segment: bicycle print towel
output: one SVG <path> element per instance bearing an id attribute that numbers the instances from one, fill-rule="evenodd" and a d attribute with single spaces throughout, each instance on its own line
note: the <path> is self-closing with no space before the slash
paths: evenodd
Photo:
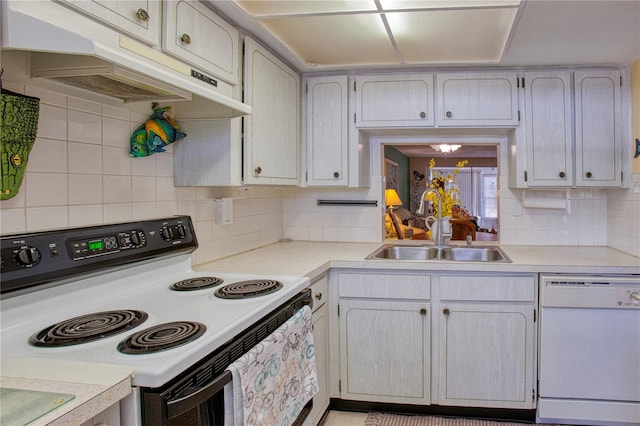
<path id="1" fill-rule="evenodd" d="M 304 406 L 318 391 L 317 376 L 315 362 L 315 351 L 313 339 L 311 309 L 306 305 L 275 331 L 228 367 L 233 377 L 232 383 L 225 388 L 225 426 L 276 425 L 290 426 L 296 419 Z"/>

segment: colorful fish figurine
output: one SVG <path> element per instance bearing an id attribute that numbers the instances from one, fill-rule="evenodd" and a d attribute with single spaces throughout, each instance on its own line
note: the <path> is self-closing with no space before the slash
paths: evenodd
<path id="1" fill-rule="evenodd" d="M 130 157 L 143 157 L 151 155 L 156 152 L 165 152 L 164 147 L 185 137 L 185 133 L 181 132 L 178 124 L 167 114 L 172 111 L 172 106 L 160 107 L 154 104 L 152 116 L 137 128 L 133 133 L 131 137 L 131 146 Z"/>

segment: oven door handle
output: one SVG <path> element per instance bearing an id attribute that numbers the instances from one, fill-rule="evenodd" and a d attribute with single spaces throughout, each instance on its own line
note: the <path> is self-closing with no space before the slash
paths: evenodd
<path id="1" fill-rule="evenodd" d="M 222 390 L 226 385 L 232 381 L 232 373 L 226 369 L 221 375 L 215 378 L 212 382 L 205 386 L 186 396 L 168 401 L 166 405 L 168 418 L 171 418 L 191 409 L 198 406 Z"/>

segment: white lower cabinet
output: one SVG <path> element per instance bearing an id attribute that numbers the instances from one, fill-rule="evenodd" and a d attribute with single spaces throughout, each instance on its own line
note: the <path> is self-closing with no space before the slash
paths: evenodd
<path id="1" fill-rule="evenodd" d="M 340 347 L 340 398 L 350 400 L 420 404 L 430 404 L 430 374 L 430 281 L 428 275 L 352 274 L 339 274 L 340 297 L 339 306 Z"/>
<path id="2" fill-rule="evenodd" d="M 535 274 L 500 274 L 478 273 L 454 274 L 437 272 L 426 274 L 384 271 L 337 273 L 338 305 L 340 373 L 339 395 L 341 399 L 376 402 L 492 408 L 535 409 L 536 325 L 537 282 Z"/>
<path id="3" fill-rule="evenodd" d="M 120 413 L 119 402 L 111 406 L 103 411 L 92 418 L 81 424 L 80 426 L 121 426 L 120 417 Z"/>
<path id="4" fill-rule="evenodd" d="M 536 331 L 535 323 L 536 281 L 534 276 L 459 275 L 455 276 L 440 276 L 439 281 L 439 305 L 437 333 L 439 362 L 438 383 L 438 405 L 444 405 L 530 409 L 535 407 L 535 353 Z"/>
<path id="5" fill-rule="evenodd" d="M 304 425 L 318 425 L 329 405 L 329 313 L 328 304 L 324 302 L 328 301 L 328 277 L 325 275 L 311 283 L 311 287 L 313 302 L 313 307 L 312 318 L 316 368 L 317 372 L 319 392 L 313 397 L 313 407 L 306 420 Z"/>

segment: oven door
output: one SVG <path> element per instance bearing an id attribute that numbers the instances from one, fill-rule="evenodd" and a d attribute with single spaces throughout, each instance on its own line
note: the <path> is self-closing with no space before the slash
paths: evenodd
<path id="1" fill-rule="evenodd" d="M 163 391 L 148 389 L 142 389 L 143 413 L 143 425 L 194 426 L 218 426 L 224 424 L 224 386 L 232 381 L 232 377 L 230 371 L 225 371 L 219 376 L 212 380 L 207 376 L 212 370 L 208 368 L 203 368 L 188 376 Z M 208 382 L 206 385 L 201 385 L 202 380 Z"/>

